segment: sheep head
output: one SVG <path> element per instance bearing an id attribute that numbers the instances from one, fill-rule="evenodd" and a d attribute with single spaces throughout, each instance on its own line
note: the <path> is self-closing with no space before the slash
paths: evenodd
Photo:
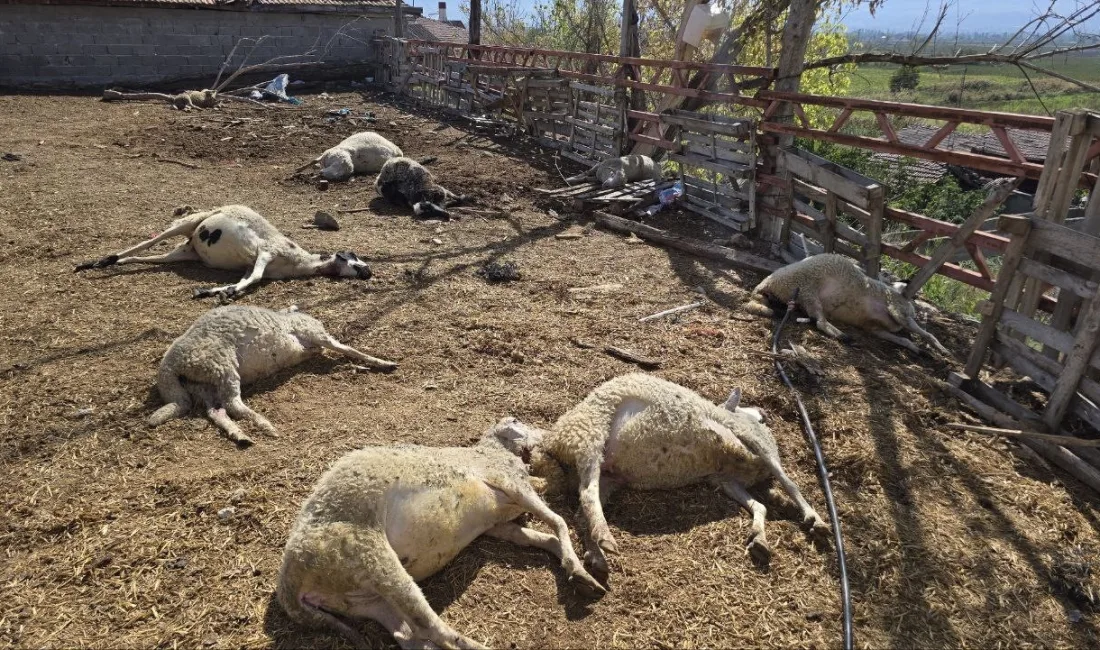
<path id="1" fill-rule="evenodd" d="M 521 458 L 526 463 L 530 463 L 531 451 L 542 443 L 543 431 L 528 425 L 513 417 L 505 417 L 500 420 L 483 434 L 483 442 L 499 445 L 511 453 Z"/>
<path id="2" fill-rule="evenodd" d="M 359 259 L 354 252 L 347 251 L 337 253 L 330 258 L 322 258 L 327 261 L 319 270 L 320 274 L 333 277 L 344 277 L 368 280 L 372 277 L 372 273 L 366 262 Z"/>

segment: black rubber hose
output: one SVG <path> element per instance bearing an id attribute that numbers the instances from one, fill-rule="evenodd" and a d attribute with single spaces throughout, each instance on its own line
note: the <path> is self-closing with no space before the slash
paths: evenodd
<path id="1" fill-rule="evenodd" d="M 806 437 L 810 443 L 815 455 L 819 478 L 824 494 L 833 531 L 840 575 L 843 619 L 844 650 L 853 650 L 854 642 L 850 592 L 840 521 L 838 517 L 823 453 L 807 412 L 798 392 L 793 386 L 784 369 L 778 353 L 778 343 L 783 329 L 790 315 L 794 311 L 798 294 L 796 290 L 787 308 L 774 333 L 771 349 L 774 356 L 775 366 L 783 382 L 792 392 L 795 398 Z"/>

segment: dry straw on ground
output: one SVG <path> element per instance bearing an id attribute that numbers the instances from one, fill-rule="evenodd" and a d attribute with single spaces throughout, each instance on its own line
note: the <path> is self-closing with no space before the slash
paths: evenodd
<path id="1" fill-rule="evenodd" d="M 334 635 L 292 627 L 271 598 L 282 545 L 300 502 L 328 463 L 357 445 L 390 443 L 465 444 L 504 413 L 547 424 L 599 382 L 632 367 L 601 352 L 614 345 L 663 361 L 660 374 L 718 400 L 741 384 L 745 402 L 768 410 L 789 471 L 820 512 L 825 510 L 790 398 L 774 376 L 765 351 L 771 323 L 746 318 L 738 309 L 756 278 L 596 230 L 578 239 L 556 239 L 570 224 L 550 217 L 531 188 L 561 182 L 549 159 L 513 139 L 491 137 L 350 93 L 308 98 L 304 112 L 257 111 L 244 106 L 184 114 L 159 106 L 105 104 L 83 97 L 0 96 L 2 147 L 25 155 L 21 161 L 0 161 L 0 265 L 0 462 L 3 466 L 0 642 L 23 647 L 341 647 Z M 823 364 L 823 378 L 801 377 L 831 468 L 848 547 L 858 644 L 862 647 L 1082 647 L 1097 644 L 1094 563 L 1100 546 L 1096 498 L 1015 456 L 1011 442 L 937 428 L 966 416 L 926 378 L 945 376 L 946 367 L 883 343 L 864 340 L 849 348 L 798 325 L 789 334 Z M 793 507 L 774 489 L 764 494 L 775 553 L 770 571 L 754 568 L 742 546 L 749 519 L 718 491 L 700 486 L 669 493 L 620 493 L 606 510 L 621 549 L 608 595 L 596 602 L 577 596 L 546 553 L 480 539 L 424 588 L 447 620 L 476 640 L 503 647 L 836 647 L 841 633 L 833 551 L 815 549 L 798 528 Z M 275 307 L 297 304 L 322 320 L 342 340 L 403 364 L 394 375 L 357 373 L 344 360 L 322 359 L 254 387 L 247 400 L 277 425 L 283 436 L 238 452 L 201 418 L 181 419 L 150 432 L 142 420 L 159 401 L 153 390 L 156 363 L 170 341 L 210 305 L 189 300 L 191 289 L 239 278 L 191 265 L 70 273 L 73 263 L 108 253 L 164 227 L 177 204 L 209 207 L 231 202 L 250 204 L 311 250 L 352 250 L 371 260 L 376 277 L 368 283 L 322 280 L 267 283 L 240 302 Z M 343 106 L 375 111 L 384 134 L 417 156 L 438 155 L 432 171 L 491 211 L 445 224 L 423 224 L 375 202 L 376 211 L 344 215 L 339 233 L 298 228 L 311 214 L 367 206 L 375 196 L 368 178 L 333 186 L 324 194 L 302 181 L 279 182 L 295 165 L 358 129 L 345 121 L 326 122 L 326 110 Z M 518 282 L 489 284 L 474 273 L 490 260 L 514 261 L 523 274 Z M 967 352 L 970 330 L 945 320 L 930 327 L 957 355 Z M 712 302 L 680 316 L 639 325 L 638 317 L 698 300 L 701 285 Z M 364 630 L 379 648 L 393 643 L 379 627 L 364 623 Z M 200 165 L 195 169 L 159 164 L 152 153 Z M 615 284 L 617 292 L 570 292 L 569 288 Z M 572 519 L 577 503 L 566 498 L 553 504 Z M 662 225 L 676 228 L 689 217 L 669 213 Z"/>

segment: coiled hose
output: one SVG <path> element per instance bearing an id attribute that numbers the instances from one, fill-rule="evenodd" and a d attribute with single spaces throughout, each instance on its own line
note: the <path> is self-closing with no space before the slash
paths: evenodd
<path id="1" fill-rule="evenodd" d="M 814 452 L 819 478 L 825 497 L 834 537 L 840 575 L 843 619 L 843 650 L 853 650 L 854 640 L 850 592 L 840 521 L 838 517 L 823 453 L 807 412 L 798 392 L 792 384 L 783 367 L 778 351 L 778 343 L 783 329 L 790 315 L 795 309 L 798 293 L 797 288 L 782 318 L 779 322 L 773 336 L 771 348 L 775 366 L 783 382 L 793 394 L 797 404 L 805 435 Z"/>

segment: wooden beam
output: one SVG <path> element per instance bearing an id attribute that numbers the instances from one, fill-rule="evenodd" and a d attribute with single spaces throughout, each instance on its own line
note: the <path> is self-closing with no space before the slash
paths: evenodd
<path id="1" fill-rule="evenodd" d="M 1100 439 L 1085 439 L 1068 436 L 1001 428 L 986 427 L 962 423 L 952 423 L 944 426 L 951 429 L 963 430 L 1015 438 L 1023 438 L 1043 441 L 1064 446 L 1095 447 L 1100 447 Z"/>
<path id="2" fill-rule="evenodd" d="M 972 345 L 972 350 L 966 366 L 965 374 L 970 377 L 977 377 L 983 364 L 987 349 L 993 340 L 1008 291 L 1028 243 L 1027 228 L 1030 228 L 1030 221 L 1023 221 L 1024 234 L 1015 234 L 1002 260 L 1002 267 L 990 299 L 992 307 L 991 313 L 983 318 L 979 332 Z"/>
<path id="3" fill-rule="evenodd" d="M 932 255 L 930 259 L 910 280 L 902 294 L 908 299 L 914 298 L 923 286 L 927 282 L 958 248 L 964 245 L 972 234 L 990 217 L 1019 186 L 1022 179 L 1016 179 L 1015 182 L 1004 184 L 994 190 L 986 199 L 959 227 L 951 238 L 939 246 Z"/>
<path id="4" fill-rule="evenodd" d="M 633 233 L 642 238 L 651 241 L 699 256 L 722 261 L 737 267 L 761 273 L 768 274 L 782 267 L 781 263 L 748 253 L 669 233 L 662 230 L 600 211 L 594 213 L 597 222 L 611 230 L 622 232 Z"/>
<path id="5" fill-rule="evenodd" d="M 1100 339 L 1100 298 L 1093 298 L 1082 312 L 1080 321 L 1072 350 L 1067 353 L 1062 374 L 1058 377 L 1057 384 L 1050 396 L 1043 417 L 1044 421 L 1051 430 L 1056 430 L 1067 412 L 1078 389 L 1078 384 L 1088 367 L 1092 356 Z"/>

